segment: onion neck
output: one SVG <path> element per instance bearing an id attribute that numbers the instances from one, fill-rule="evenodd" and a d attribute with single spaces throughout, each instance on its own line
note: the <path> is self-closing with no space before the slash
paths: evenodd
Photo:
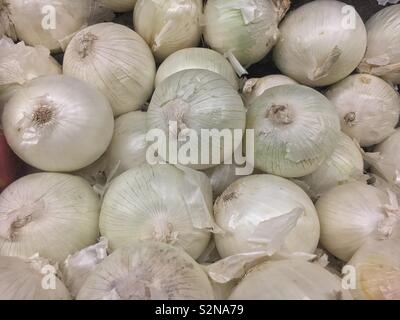
<path id="1" fill-rule="evenodd" d="M 90 54 L 93 49 L 94 42 L 99 39 L 98 38 L 98 37 L 90 32 L 85 32 L 82 36 L 78 41 L 78 51 L 80 58 L 84 59 L 85 58 Z"/>
<path id="2" fill-rule="evenodd" d="M 44 104 L 46 105 L 39 105 L 35 110 L 32 115 L 32 120 L 36 126 L 43 126 L 49 123 L 53 119 L 54 113 L 54 109 L 49 105 Z"/>
<path id="3" fill-rule="evenodd" d="M 272 105 L 267 111 L 267 115 L 266 117 L 275 123 L 281 125 L 286 125 L 290 124 L 294 121 L 293 116 L 293 114 L 290 107 L 286 105 Z"/>
<path id="4" fill-rule="evenodd" d="M 186 102 L 181 99 L 175 99 L 168 102 L 168 103 L 163 106 L 163 110 L 166 117 L 170 126 L 171 122 L 175 122 L 177 126 L 177 132 L 173 132 L 175 131 L 173 127 L 169 126 L 170 132 L 175 135 L 179 135 L 180 132 L 188 128 L 187 124 L 185 122 L 185 115 L 186 111 L 190 108 L 190 105 Z"/>
<path id="5" fill-rule="evenodd" d="M 173 243 L 175 240 L 175 234 L 173 229 L 173 225 L 164 219 L 160 219 L 155 221 L 155 224 L 153 234 L 153 239 L 159 242 L 168 243 Z"/>
<path id="6" fill-rule="evenodd" d="M 355 122 L 357 117 L 355 112 L 351 112 L 347 113 L 344 117 L 344 121 L 345 123 L 348 127 L 352 127 L 354 125 L 354 121 Z"/>

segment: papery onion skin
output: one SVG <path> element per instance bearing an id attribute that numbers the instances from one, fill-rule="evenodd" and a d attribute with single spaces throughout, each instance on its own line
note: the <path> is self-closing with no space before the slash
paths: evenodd
<path id="1" fill-rule="evenodd" d="M 124 12 L 133 11 L 134 8 L 136 3 L 136 0 L 101 0 L 101 3 L 106 7 L 111 9 L 116 12 Z"/>
<path id="2" fill-rule="evenodd" d="M 359 67 L 359 71 L 363 73 L 370 73 L 374 75 L 379 76 L 386 80 L 395 84 L 400 84 L 400 40 L 398 36 L 400 33 L 400 5 L 395 5 L 383 9 L 379 11 L 367 21 L 366 26 L 368 34 L 368 43 L 366 55 Z"/>
<path id="3" fill-rule="evenodd" d="M 163 242 L 174 245 L 183 249 L 196 260 L 206 248 L 209 242 L 211 233 L 207 230 L 196 227 L 191 215 L 196 215 L 198 219 L 210 213 L 205 211 L 212 208 L 211 186 L 204 176 L 206 185 L 198 185 L 193 192 L 190 180 L 194 179 L 193 175 L 185 176 L 184 172 L 171 165 L 159 165 L 155 166 L 143 165 L 143 166 L 129 170 L 114 180 L 106 193 L 100 215 L 100 228 L 101 234 L 109 239 L 111 251 L 120 248 L 138 240 L 151 240 Z"/>
<path id="4" fill-rule="evenodd" d="M 256 99 L 254 103 L 249 106 L 247 116 L 247 129 L 255 129 L 255 167 L 264 172 L 290 178 L 301 177 L 312 173 L 332 154 L 340 135 L 340 125 L 338 116 L 332 104 L 322 94 L 308 87 L 297 85 L 284 85 L 269 89 Z"/>
<path id="5" fill-rule="evenodd" d="M 280 26 L 281 36 L 274 50 L 274 61 L 279 69 L 286 75 L 303 84 L 314 87 L 330 85 L 345 78 L 355 70 L 364 56 L 367 44 L 367 33 L 363 21 L 356 11 L 350 10 L 345 3 L 337 1 L 316 0 L 306 4 L 291 12 Z M 347 26 L 349 16 L 355 24 Z M 353 21 L 353 12 L 355 20 Z"/>
<path id="6" fill-rule="evenodd" d="M 63 261 L 68 255 L 95 243 L 99 233 L 98 224 L 99 210 L 99 199 L 90 186 L 84 179 L 70 175 L 55 173 L 39 173 L 26 176 L 16 181 L 0 194 L 0 255 L 9 256 L 29 257 L 37 253 L 56 262 Z"/>
<path id="7" fill-rule="evenodd" d="M 111 140 L 114 126 L 114 120 L 112 110 L 106 98 L 99 92 L 89 85 L 77 79 L 62 75 L 58 76 L 49 76 L 36 78 L 28 83 L 12 97 L 6 105 L 3 114 L 2 121 L 6 138 L 13 151 L 22 159 L 29 164 L 44 171 L 71 172 L 86 167 L 98 159 L 106 150 Z"/>
<path id="8" fill-rule="evenodd" d="M 67 289 L 61 281 L 54 274 L 54 279 L 55 289 L 47 289 L 43 288 L 44 278 L 52 275 L 47 272 L 42 273 L 41 267 L 47 267 L 44 263 L 41 266 L 41 261 L 34 261 L 40 259 L 34 258 L 26 260 L 15 257 L 10 257 L 0 256 L 0 300 L 70 300 L 71 298 Z M 39 268 L 34 265 L 39 264 Z"/>
<path id="9" fill-rule="evenodd" d="M 206 5 L 204 15 L 205 23 L 204 38 L 208 45 L 213 49 L 223 54 L 230 52 L 235 56 L 242 65 L 248 66 L 258 62 L 265 57 L 275 44 L 279 37 L 279 33 L 278 24 L 290 6 L 290 2 L 285 0 L 284 1 L 256 0 L 251 1 L 241 0 L 209 0 Z"/>
<path id="10" fill-rule="evenodd" d="M 351 137 L 355 139 L 364 147 L 372 146 L 381 142 L 393 133 L 396 126 L 399 120 L 400 110 L 400 96 L 393 87 L 386 82 L 379 78 L 371 75 L 363 74 L 353 75 L 330 87 L 326 93 L 327 98 L 333 103 L 340 116 L 342 130 Z"/>
<path id="11" fill-rule="evenodd" d="M 156 87 L 163 81 L 171 75 L 183 70 L 194 69 L 204 69 L 218 73 L 229 81 L 235 89 L 239 90 L 239 80 L 233 68 L 226 58 L 217 52 L 206 48 L 186 48 L 178 51 L 169 56 L 159 67 L 156 76 Z"/>
<path id="12" fill-rule="evenodd" d="M 360 179 L 363 177 L 364 163 L 362 155 L 359 148 L 353 140 L 343 133 L 341 133 L 337 146 L 332 155 L 313 173 L 301 179 L 304 182 L 310 187 L 314 195 L 318 196 L 339 185 L 352 181 Z"/>
<path id="13" fill-rule="evenodd" d="M 198 139 L 197 147 L 193 141 L 189 141 L 190 149 L 198 151 L 198 158 L 195 162 L 187 165 L 192 168 L 198 170 L 204 170 L 219 165 L 232 156 L 234 152 L 242 144 L 238 139 L 233 140 L 230 147 L 225 153 L 223 147 L 210 142 L 210 148 L 205 151 L 202 147 L 201 130 L 210 130 L 217 129 L 219 134 L 223 130 L 229 130 L 233 134 L 235 129 L 244 132 L 246 119 L 246 111 L 239 93 L 232 87 L 230 83 L 219 74 L 206 70 L 192 70 L 181 71 L 169 77 L 157 87 L 151 101 L 148 111 L 148 128 L 162 130 L 168 137 L 171 130 L 169 122 L 176 122 L 180 134 L 185 129 L 195 129 Z M 220 162 L 216 163 L 211 158 L 219 152 L 221 156 Z M 207 163 L 203 163 L 201 157 L 202 153 L 208 155 Z M 178 141 L 178 151 L 187 143 Z M 163 155 L 158 156 L 169 159 L 172 155 Z M 218 136 L 210 132 L 210 136 L 218 138 Z M 171 132 L 173 136 L 177 137 L 176 132 Z"/>
<path id="14" fill-rule="evenodd" d="M 157 61 L 161 62 L 173 53 L 181 49 L 195 47 L 200 43 L 201 33 L 200 19 L 202 14 L 203 6 L 202 0 L 138 0 L 135 6 L 134 15 L 134 28 L 146 41 L 152 50 Z"/>
<path id="15" fill-rule="evenodd" d="M 347 266 L 354 268 L 356 279 L 355 287 L 351 291 L 355 299 L 362 300 L 400 300 L 400 242 L 397 238 L 381 241 L 369 241 L 359 249 L 349 262 Z"/>
<path id="16" fill-rule="evenodd" d="M 382 191 L 372 186 L 359 182 L 352 182 L 332 189 L 321 197 L 316 204 L 317 209 L 321 226 L 321 244 L 332 254 L 344 261 L 349 261 L 355 252 L 370 238 L 375 239 L 388 238 L 395 235 L 390 232 L 386 233 L 384 222 L 388 217 L 385 207 L 390 205 L 388 196 Z M 395 223 L 392 223 L 394 233 L 397 227 Z"/>
<path id="17" fill-rule="evenodd" d="M 234 290 L 229 299 L 232 300 L 332 300 L 351 299 L 350 295 L 342 290 L 340 278 L 335 276 L 319 265 L 298 259 L 291 260 L 272 261 L 261 264 L 255 267 L 245 276 Z"/>
<path id="18" fill-rule="evenodd" d="M 119 249 L 110 255 L 88 278 L 78 295 L 77 300 L 210 300 L 214 298 L 213 290 L 206 274 L 196 262 L 182 250 L 163 243 L 145 242 L 140 242 L 131 246 Z"/>
<path id="19" fill-rule="evenodd" d="M 154 81 L 156 69 L 155 62 L 150 50 L 144 40 L 136 33 L 127 27 L 112 23 L 103 23 L 88 27 L 78 33 L 71 41 L 66 51 L 64 58 L 63 70 L 64 74 L 72 76 L 94 85 L 107 97 L 112 106 L 116 116 L 140 109 L 151 95 L 154 87 Z"/>
<path id="20" fill-rule="evenodd" d="M 215 235 L 216 244 L 222 259 L 237 254 L 252 252 L 272 250 L 271 254 L 280 253 L 294 253 L 298 252 L 313 253 L 317 247 L 320 231 L 317 213 L 311 200 L 300 188 L 290 181 L 280 177 L 269 175 L 256 175 L 240 179 L 232 184 L 217 200 L 214 206 L 214 214 L 217 223 L 226 233 Z M 278 240 L 283 243 L 276 249 L 269 247 L 279 239 L 267 239 L 270 235 L 263 231 L 264 243 L 260 241 L 256 242 L 252 240 L 261 224 L 270 221 L 272 227 L 274 218 L 279 218 L 296 209 L 305 210 L 298 219 L 293 229 L 288 231 L 284 238 Z"/>

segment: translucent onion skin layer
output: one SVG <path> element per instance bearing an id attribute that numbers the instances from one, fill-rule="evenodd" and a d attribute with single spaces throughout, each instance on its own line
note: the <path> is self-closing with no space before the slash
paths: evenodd
<path id="1" fill-rule="evenodd" d="M 39 173 L 26 176 L 16 181 L 0 194 L 0 255 L 11 256 L 30 257 L 38 252 L 42 256 L 58 262 L 63 261 L 68 255 L 95 243 L 99 233 L 98 223 L 100 206 L 98 197 L 88 183 L 82 178 L 59 173 Z"/>
<path id="2" fill-rule="evenodd" d="M 233 291 L 229 299 L 232 300 L 339 300 L 343 298 L 351 299 L 350 295 L 343 292 L 340 278 L 335 276 L 321 266 L 306 261 L 293 259 L 293 260 L 272 261 L 261 264 L 250 270 Z"/>
<path id="3" fill-rule="evenodd" d="M 142 242 L 131 246 L 119 249 L 110 255 L 88 278 L 78 295 L 77 300 L 212 300 L 214 296 L 212 287 L 205 272 L 190 256 L 180 249 L 162 243 Z"/>
<path id="4" fill-rule="evenodd" d="M 249 108 L 247 116 L 247 129 L 255 129 L 255 167 L 264 172 L 291 178 L 304 176 L 312 173 L 332 154 L 340 136 L 340 125 L 338 116 L 332 104 L 322 94 L 308 87 L 297 85 L 285 85 L 272 88 L 263 93 Z"/>
<path id="5" fill-rule="evenodd" d="M 357 12 L 345 8 L 346 4 L 338 1 L 317 0 L 306 4 L 289 13 L 280 26 L 281 36 L 274 50 L 274 60 L 278 68 L 287 76 L 303 84 L 316 87 L 330 85 L 350 75 L 358 66 L 365 54 L 367 43 L 367 33 L 363 21 Z M 355 25 L 346 25 L 349 16 L 353 17 L 355 12 Z"/>

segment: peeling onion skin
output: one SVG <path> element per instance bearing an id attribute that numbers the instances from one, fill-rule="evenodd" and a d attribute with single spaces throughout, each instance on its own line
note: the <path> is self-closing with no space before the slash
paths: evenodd
<path id="1" fill-rule="evenodd" d="M 358 66 L 365 54 L 367 43 L 367 33 L 361 17 L 355 11 L 355 29 L 351 26 L 344 28 L 343 24 L 350 11 L 343 11 L 346 4 L 338 1 L 317 0 L 306 4 L 289 13 L 280 26 L 281 36 L 274 50 L 274 62 L 282 73 L 303 84 L 314 87 L 327 86 L 343 79 L 352 73 Z"/>
<path id="2" fill-rule="evenodd" d="M 71 298 L 67 289 L 61 281 L 55 276 L 55 289 L 43 289 L 43 280 L 47 273 L 43 274 L 40 269 L 35 269 L 34 264 L 39 262 L 20 259 L 21 258 L 0 256 L 0 300 L 70 300 Z"/>
<path id="3" fill-rule="evenodd" d="M 121 13 L 122 12 L 134 11 L 132 10 L 134 9 L 136 2 L 136 0 L 101 0 L 101 3 L 104 4 L 105 7 L 109 8 L 115 12 Z"/>
<path id="4" fill-rule="evenodd" d="M 145 41 L 136 33 L 127 27 L 112 23 L 101 23 L 86 28 L 75 35 L 68 46 L 64 57 L 63 72 L 67 75 L 73 76 L 94 86 L 108 98 L 116 117 L 129 112 L 139 110 L 150 97 L 153 91 L 156 68 L 153 56 Z"/>
<path id="5" fill-rule="evenodd" d="M 400 96 L 393 87 L 383 80 L 372 75 L 362 74 L 355 74 L 330 87 L 326 93 L 327 98 L 332 102 L 340 116 L 342 131 L 359 142 L 362 147 L 368 147 L 380 143 L 392 134 L 399 120 L 400 110 Z"/>
<path id="6" fill-rule="evenodd" d="M 340 125 L 338 116 L 332 104 L 320 93 L 308 87 L 297 85 L 283 85 L 267 90 L 250 105 L 247 115 L 247 129 L 255 129 L 255 167 L 261 171 L 289 178 L 301 177 L 310 174 L 319 168 L 327 158 L 331 156 L 340 136 Z"/>
<path id="7" fill-rule="evenodd" d="M 205 272 L 191 257 L 181 250 L 166 244 L 149 242 L 140 242 L 129 247 L 119 249 L 104 260 L 89 277 L 80 291 L 77 300 L 210 300 L 214 299 L 213 289 Z"/>
<path id="8" fill-rule="evenodd" d="M 95 243 L 99 234 L 98 222 L 100 207 L 99 199 L 87 182 L 82 178 L 60 173 L 39 173 L 26 176 L 16 181 L 0 194 L 0 255 L 9 256 L 30 257 L 37 253 L 55 262 L 62 262 L 68 255 Z"/>
<path id="9" fill-rule="evenodd" d="M 321 266 L 306 261 L 294 260 L 271 261 L 259 265 L 255 267 L 245 276 L 234 290 L 229 299 L 232 300 L 340 300 L 342 299 L 351 300 L 350 294 L 342 290 L 341 282 L 340 278 L 335 276 Z"/>

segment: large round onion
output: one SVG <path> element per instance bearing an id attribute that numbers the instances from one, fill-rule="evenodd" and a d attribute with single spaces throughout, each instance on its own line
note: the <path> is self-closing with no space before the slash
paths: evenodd
<path id="1" fill-rule="evenodd" d="M 112 110 L 107 100 L 95 89 L 81 81 L 67 76 L 48 76 L 35 79 L 28 83 L 11 98 L 5 107 L 2 120 L 7 140 L 14 152 L 28 164 L 45 171 L 57 171 L 68 172 L 78 170 L 89 165 L 98 159 L 106 150 L 112 138 L 114 123 Z"/>
<path id="2" fill-rule="evenodd" d="M 12 256 L 29 257 L 37 253 L 44 257 L 57 261 L 62 261 L 69 255 L 96 242 L 99 232 L 98 226 L 99 206 L 99 199 L 87 182 L 81 178 L 70 175 L 55 173 L 38 173 L 21 178 L 9 186 L 0 196 L 0 255 Z"/>
<path id="3" fill-rule="evenodd" d="M 265 172 L 287 177 L 301 177 L 312 173 L 332 154 L 340 137 L 340 125 L 338 116 L 332 104 L 323 95 L 308 87 L 297 85 L 285 85 L 272 88 L 265 92 L 250 105 L 247 117 L 247 129 L 255 129 L 255 164 L 256 168 Z"/>
<path id="4" fill-rule="evenodd" d="M 270 175 L 255 175 L 235 181 L 217 200 L 214 207 L 214 211 L 216 222 L 225 232 L 215 236 L 218 251 L 223 258 L 242 253 L 265 251 L 270 255 L 276 254 L 282 255 L 301 253 L 313 253 L 317 247 L 320 231 L 317 213 L 311 200 L 302 189 L 286 179 Z"/>
<path id="5" fill-rule="evenodd" d="M 181 250 L 165 244 L 149 242 L 140 242 L 132 246 L 119 249 L 106 258 L 88 278 L 79 293 L 78 300 L 194 300 L 208 300 L 214 298 L 213 290 L 206 274 L 202 269 L 191 257 Z"/>
<path id="6" fill-rule="evenodd" d="M 326 86 L 343 79 L 354 71 L 364 56 L 367 44 L 367 33 L 362 19 L 354 9 L 347 8 L 345 3 L 337 1 L 316 0 L 304 5 L 290 13 L 280 26 L 281 38 L 274 49 L 274 60 L 279 69 L 285 74 L 299 82 L 311 86 Z"/>
<path id="7" fill-rule="evenodd" d="M 334 85 L 326 92 L 326 96 L 335 106 L 340 116 L 342 130 L 351 137 L 359 141 L 361 146 L 370 146 L 381 142 L 394 132 L 394 129 L 399 120 L 400 110 L 400 97 L 396 90 L 386 82 L 379 78 L 371 75 L 361 74 L 353 75 Z"/>
<path id="8" fill-rule="evenodd" d="M 154 87 L 155 69 L 155 62 L 150 50 L 144 40 L 137 34 L 127 27 L 112 23 L 103 23 L 86 28 L 77 34 L 69 44 L 65 54 L 63 69 L 64 73 L 75 77 L 94 85 L 107 97 L 113 108 L 115 115 L 119 115 L 132 111 L 140 109 L 151 95 Z"/>

